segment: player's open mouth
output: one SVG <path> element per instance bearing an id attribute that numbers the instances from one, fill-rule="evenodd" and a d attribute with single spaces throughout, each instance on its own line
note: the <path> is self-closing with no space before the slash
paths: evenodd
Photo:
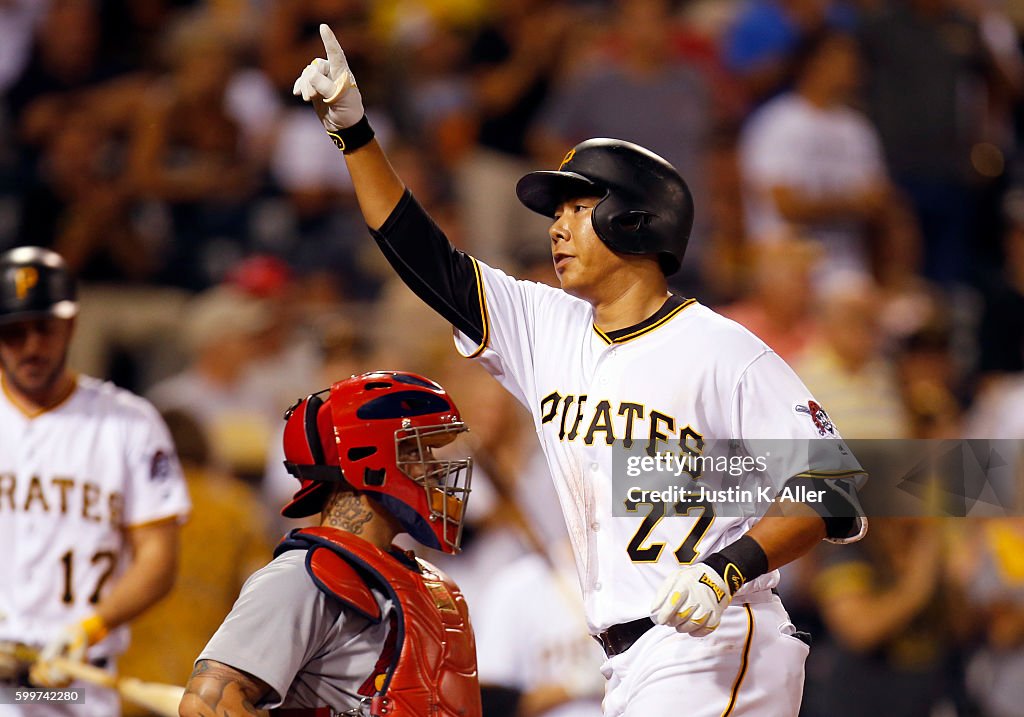
<path id="1" fill-rule="evenodd" d="M 554 267 L 557 272 L 565 267 L 569 260 L 576 258 L 572 255 L 561 253 L 556 253 L 553 255 Z"/>

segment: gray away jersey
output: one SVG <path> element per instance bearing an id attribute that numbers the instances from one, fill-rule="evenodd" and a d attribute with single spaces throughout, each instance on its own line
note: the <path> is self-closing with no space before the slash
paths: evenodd
<path id="1" fill-rule="evenodd" d="M 353 696 L 374 667 L 387 634 L 387 618 L 392 603 L 374 591 L 385 619 L 379 625 L 372 625 L 364 618 L 347 611 L 341 603 L 327 596 L 314 585 L 305 567 L 306 551 L 291 550 L 276 558 L 246 581 L 230 613 L 197 660 L 215 660 L 247 673 L 267 683 L 274 691 L 256 707 L 267 709 L 279 707 L 304 708 L 328 706 L 341 711 L 357 706 L 359 700 Z"/>

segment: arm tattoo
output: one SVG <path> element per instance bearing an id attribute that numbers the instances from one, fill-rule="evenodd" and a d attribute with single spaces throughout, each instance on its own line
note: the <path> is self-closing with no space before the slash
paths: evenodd
<path id="1" fill-rule="evenodd" d="M 354 534 L 361 534 L 364 525 L 372 519 L 373 513 L 360 500 L 358 496 L 351 494 L 341 494 L 336 497 L 327 517 L 327 525 L 340 528 Z"/>
<path id="2" fill-rule="evenodd" d="M 199 660 L 196 664 L 190 676 L 190 679 L 206 673 L 212 669 L 214 664 L 217 664 L 209 660 Z"/>
<path id="3" fill-rule="evenodd" d="M 267 717 L 268 712 L 254 707 L 252 703 L 257 701 L 269 691 L 269 686 L 254 677 L 221 663 L 210 660 L 201 660 L 196 665 L 185 689 L 180 708 L 180 713 L 189 717 Z"/>

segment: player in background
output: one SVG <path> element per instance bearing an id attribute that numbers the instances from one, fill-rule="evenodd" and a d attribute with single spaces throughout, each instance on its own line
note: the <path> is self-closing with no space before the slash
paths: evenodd
<path id="1" fill-rule="evenodd" d="M 334 715 L 482 717 L 474 640 L 466 603 L 456 585 L 432 565 L 392 545 L 395 535 L 405 532 L 425 546 L 448 553 L 458 552 L 471 476 L 471 460 L 440 458 L 434 451 L 449 455 L 457 447 L 448 445 L 467 429 L 453 402 L 441 386 L 416 374 L 388 371 L 356 375 L 301 400 L 287 412 L 284 432 L 285 466 L 302 484 L 281 514 L 294 519 L 320 514 L 320 527 L 293 530 L 277 548 L 274 560 L 250 577 L 227 618 L 199 656 L 179 709 L 182 717 L 282 714 L 291 717 L 316 717 Z"/>
<path id="2" fill-rule="evenodd" d="M 797 715 L 807 649 L 772 589 L 779 582 L 778 568 L 806 553 L 821 540 L 856 541 L 867 528 L 852 488 L 864 473 L 840 441 L 817 441 L 838 436 L 831 421 L 788 366 L 754 335 L 694 301 L 669 294 L 666 277 L 678 270 L 693 221 L 693 202 L 685 182 L 665 160 L 638 146 L 617 140 L 590 140 L 569 151 L 558 171 L 530 173 L 516 189 L 524 205 L 553 218 L 548 237 L 562 290 L 514 279 L 454 249 L 396 176 L 366 120 L 359 91 L 334 34 L 325 24 L 320 30 L 328 56 L 305 67 L 292 90 L 312 104 L 348 165 L 362 213 L 383 253 L 411 288 L 454 325 L 459 351 L 478 360 L 530 410 L 557 489 L 576 558 L 588 626 L 609 657 L 601 669 L 609 681 L 602 709 L 608 717 Z M 706 504 L 695 515 L 686 504 L 636 501 L 625 506 L 637 516 L 613 517 L 613 447 L 643 442 L 647 455 L 701 453 L 707 445 L 725 445 L 752 459 L 758 439 L 789 439 L 794 450 L 778 451 L 762 472 L 744 474 L 778 493 L 788 487 L 819 485 L 825 498 L 817 503 L 775 502 L 763 517 L 731 517 Z"/>
<path id="3" fill-rule="evenodd" d="M 18 685 L 61 686 L 69 678 L 46 663 L 49 658 L 61 656 L 111 668 L 129 640 L 127 623 L 168 593 L 175 579 L 179 526 L 190 509 L 187 491 L 168 431 L 154 408 L 143 399 L 103 381 L 71 372 L 66 362 L 78 308 L 75 286 L 60 255 L 38 247 L 19 247 L 0 254 L 0 542 L 5 556 L 0 562 L 0 654 L 17 644 L 41 650 L 40 659 L 26 676 L 24 663 L 0 659 L 0 687 Z M 84 704 L 23 706 L 0 703 L 1 717 L 65 715 L 116 716 L 120 711 L 117 693 L 90 685 L 73 685 L 84 693 Z"/>
<path id="4" fill-rule="evenodd" d="M 599 670 L 604 657 L 601 649 L 588 635 L 568 542 L 563 540 L 565 560 L 552 561 L 551 554 L 562 557 L 561 545 L 554 543 L 547 545 L 548 555 L 530 552 L 489 572 L 489 589 L 472 605 L 477 636 L 479 671 L 485 708 L 489 717 L 600 717 L 605 682 Z M 529 599 L 524 599 L 524 586 L 528 586 Z"/>

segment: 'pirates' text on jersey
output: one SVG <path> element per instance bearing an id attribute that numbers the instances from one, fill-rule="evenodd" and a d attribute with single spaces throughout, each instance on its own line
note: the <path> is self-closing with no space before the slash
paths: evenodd
<path id="1" fill-rule="evenodd" d="M 25 415 L 4 391 L 0 392 L 0 542 L 6 555 L 0 563 L 0 639 L 44 645 L 57 630 L 92 613 L 98 601 L 122 573 L 128 561 L 124 529 L 184 515 L 190 510 L 186 488 L 168 431 L 153 407 L 141 398 L 91 377 L 76 377 L 76 386 L 63 403 L 35 415 Z M 127 628 L 119 628 L 90 652 L 92 658 L 116 655 L 127 646 Z"/>
<path id="2" fill-rule="evenodd" d="M 577 562 L 590 631 L 596 632 L 644 616 L 657 587 L 670 572 L 740 538 L 756 519 L 706 516 L 695 510 L 678 516 L 651 514 L 664 505 L 641 504 L 625 505 L 636 517 L 612 517 L 612 442 L 642 443 L 646 453 L 699 451 L 703 440 L 816 439 L 823 435 L 806 408 L 813 399 L 797 376 L 773 351 L 747 330 L 694 301 L 671 296 L 661 310 L 641 324 L 608 334 L 594 326 L 592 306 L 557 289 L 516 279 L 476 261 L 481 308 L 485 324 L 481 343 L 457 330 L 456 343 L 463 355 L 478 357 L 486 368 L 530 410 L 558 491 Z M 860 471 L 854 458 L 813 465 L 782 458 L 771 465 L 767 476 L 776 491 L 795 475 Z M 766 589 L 779 582 L 775 570 L 742 587 L 743 594 Z"/>

